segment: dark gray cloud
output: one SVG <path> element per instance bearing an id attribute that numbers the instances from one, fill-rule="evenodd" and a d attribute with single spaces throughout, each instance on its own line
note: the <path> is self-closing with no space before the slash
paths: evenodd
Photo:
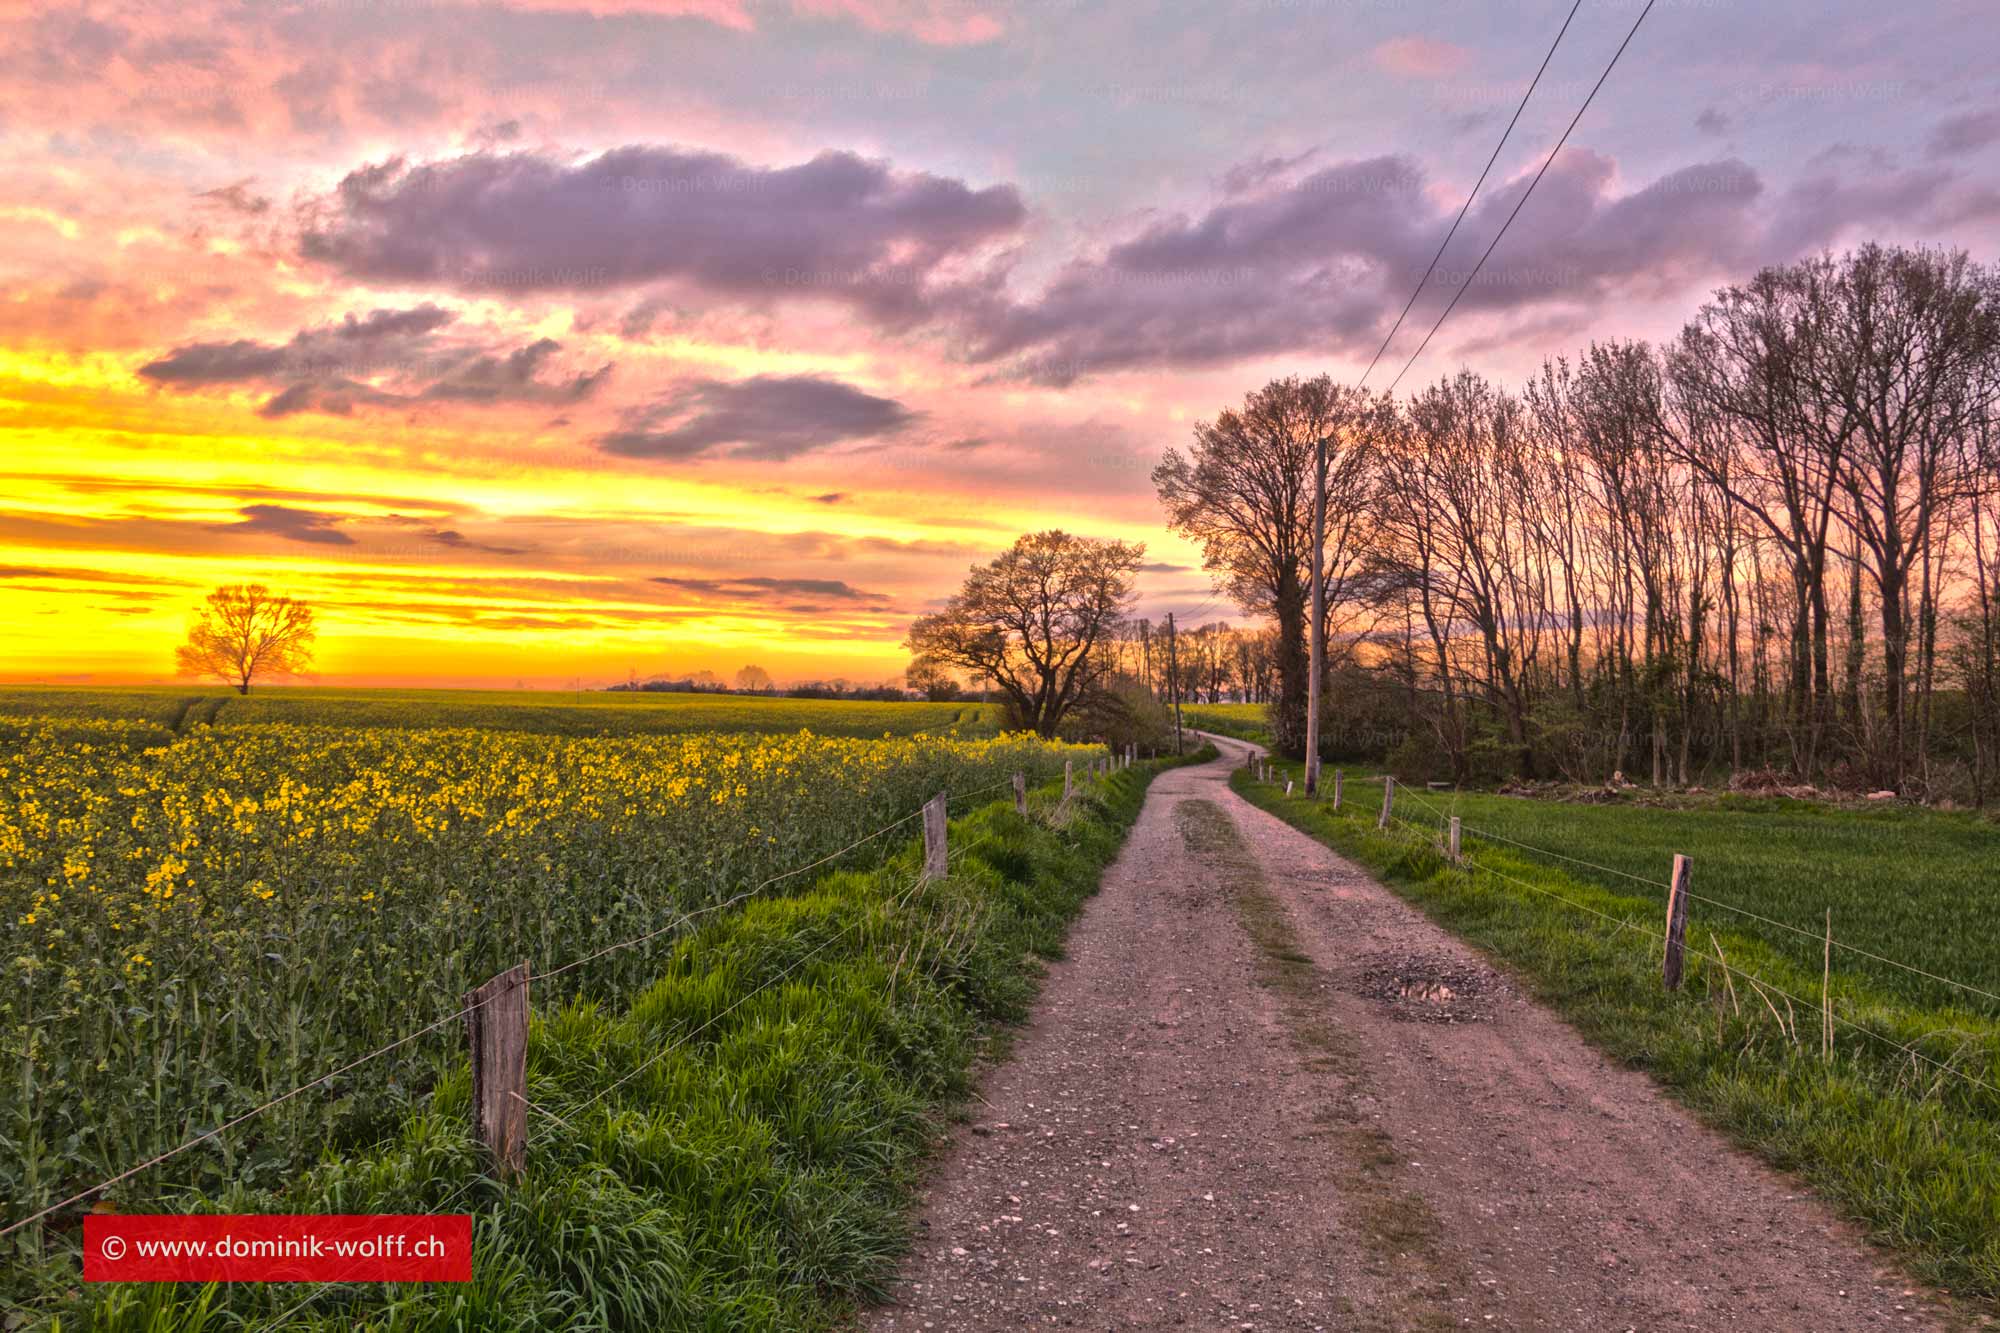
<path id="1" fill-rule="evenodd" d="M 248 340 L 188 344 L 142 367 L 138 373 L 143 377 L 162 383 L 184 385 L 209 385 L 272 377 L 283 371 L 287 364 L 286 348 Z"/>
<path id="2" fill-rule="evenodd" d="M 1696 129 L 1705 134 L 1719 135 L 1728 131 L 1732 124 L 1732 117 L 1718 108 L 1711 106 L 1703 109 L 1696 117 L 1694 123 Z"/>
<path id="3" fill-rule="evenodd" d="M 509 556 L 527 554 L 527 548 L 503 545 L 480 541 L 469 537 L 455 529 L 427 528 L 420 534 L 426 539 L 454 549 Z"/>
<path id="4" fill-rule="evenodd" d="M 588 396 L 609 375 L 611 365 L 552 384 L 539 378 L 543 365 L 560 350 L 559 342 L 545 337 L 503 356 L 479 355 L 453 368 L 417 395 L 422 398 L 478 402 L 511 401 L 549 397 L 579 399 Z"/>
<path id="5" fill-rule="evenodd" d="M 457 319 L 454 313 L 429 302 L 408 309 L 380 308 L 358 317 L 350 313 L 337 323 L 299 331 L 282 345 L 245 339 L 189 343 L 139 368 L 141 378 L 183 389 L 241 384 L 267 385 L 276 390 L 258 410 L 269 419 L 308 411 L 344 415 L 363 405 L 394 406 L 426 402 L 567 402 L 587 397 L 601 385 L 613 367 L 549 378 L 542 374 L 561 345 L 545 338 L 511 351 L 495 352 L 443 332 Z"/>
<path id="6" fill-rule="evenodd" d="M 796 166 L 763 169 L 722 153 L 632 145 L 578 163 L 529 152 L 481 152 L 419 165 L 398 158 L 357 169 L 313 209 L 302 239 L 303 253 L 357 278 L 385 283 L 438 285 L 465 291 L 580 291 L 678 279 L 711 293 L 763 304 L 788 296 L 846 302 L 887 325 L 918 320 L 946 282 L 940 268 L 1018 230 L 1027 213 L 1011 185 L 974 189 L 955 179 L 894 169 L 850 152 L 827 152 Z"/>
<path id="7" fill-rule="evenodd" d="M 315 544 L 354 545 L 354 538 L 338 529 L 339 518 L 324 513 L 271 504 L 256 504 L 242 507 L 242 521 L 221 526 L 223 530 L 273 535 L 296 541 Z"/>
<path id="8" fill-rule="evenodd" d="M 271 203 L 270 198 L 254 193 L 251 188 L 254 184 L 254 178 L 246 178 L 227 185 L 196 193 L 196 198 L 217 204 L 234 212 L 254 216 L 263 214 L 269 210 Z"/>
<path id="9" fill-rule="evenodd" d="M 1927 154 L 1933 158 L 1963 156 L 1977 151 L 2000 140 L 2000 109 L 1987 108 L 1954 115 L 1942 121 L 1932 130 L 1927 143 Z"/>
<path id="10" fill-rule="evenodd" d="M 351 313 L 335 324 L 300 331 L 283 345 L 243 339 L 186 344 L 140 368 L 139 375 L 155 382 L 182 386 L 215 385 L 277 379 L 325 380 L 391 369 L 420 353 L 426 337 L 455 320 L 455 314 L 434 304 L 426 303 L 409 309 L 379 308 L 359 317 Z"/>
<path id="11" fill-rule="evenodd" d="M 159 586 L 186 586 L 186 580 L 111 572 L 79 567 L 55 566 L 0 565 L 0 580 L 31 580 L 53 584 L 81 582 L 134 587 Z"/>
<path id="12" fill-rule="evenodd" d="M 785 610 L 808 612 L 836 605 L 845 610 L 886 608 L 892 604 L 887 596 L 855 588 L 841 580 L 806 578 L 780 578 L 761 576 L 715 579 L 655 576 L 651 582 L 710 600 L 782 605 Z"/>
<path id="13" fill-rule="evenodd" d="M 598 446 L 609 453 L 632 458 L 685 459 L 722 456 L 779 461 L 847 441 L 886 438 L 902 431 L 918 420 L 918 415 L 894 399 L 874 395 L 836 380 L 821 377 L 761 375 L 734 382 L 704 380 L 630 415 L 622 429 L 598 437 Z"/>
<path id="14" fill-rule="evenodd" d="M 844 503 L 851 499 L 850 493 L 837 491 L 814 495 L 809 498 L 815 502 L 828 505 L 836 505 Z"/>

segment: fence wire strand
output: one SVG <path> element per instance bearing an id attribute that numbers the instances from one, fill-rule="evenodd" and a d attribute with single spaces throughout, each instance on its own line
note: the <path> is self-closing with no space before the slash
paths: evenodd
<path id="1" fill-rule="evenodd" d="M 1527 852 L 1666 891 L 1673 891 L 1670 883 L 1514 839 L 1485 828 L 1461 822 L 1461 835 L 1502 843 Z M 1898 969 L 1933 982 L 2000 1004 L 2000 993 L 1940 974 L 1844 941 L 1835 936 L 1832 948 Z M 1684 890 L 1690 900 L 1788 931 L 1819 944 L 1825 940 L 1822 934 L 1690 889 Z M 1398 786 L 1398 798 L 1405 797 L 1446 819 L 1439 807 L 1403 785 Z M 1382 778 L 1358 777 L 1354 780 L 1380 785 Z"/>
<path id="2" fill-rule="evenodd" d="M 472 1014 L 495 998 L 491 996 L 471 1003 L 244 1112 L 149 1159 L 0 1228 L 0 1239 L 191 1150 L 278 1106 Z M 768 878 L 726 900 L 679 916 L 667 925 L 599 949 L 583 957 L 532 975 L 531 979 L 554 978 L 612 953 L 685 928 L 691 921 L 744 902 L 770 886 L 831 862 L 923 815 L 921 808 L 873 831 L 845 847 L 815 861 Z M 966 793 L 945 794 L 948 802 L 1011 785 L 1011 777 Z"/>

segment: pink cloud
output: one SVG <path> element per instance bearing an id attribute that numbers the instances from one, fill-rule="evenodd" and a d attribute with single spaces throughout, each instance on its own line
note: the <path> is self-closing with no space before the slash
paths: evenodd
<path id="1" fill-rule="evenodd" d="M 903 33 L 931 45 L 971 45 L 991 40 L 1001 35 L 1003 27 L 995 18 L 960 0 L 792 0 L 794 12 L 811 17 L 848 19 L 871 31 Z"/>
<path id="2" fill-rule="evenodd" d="M 506 0 L 513 9 L 586 13 L 596 15 L 638 15 L 697 18 L 744 32 L 756 29 L 755 9 L 785 8 L 802 17 L 851 22 L 871 32 L 901 34 L 932 45 L 969 45 L 991 40 L 1002 34 L 1002 24 L 966 0 Z"/>
<path id="3" fill-rule="evenodd" d="M 755 25 L 744 0 L 511 0 L 509 8 L 549 12 L 574 12 L 601 15 L 639 14 L 660 17 L 692 17 L 742 31 L 753 30 Z"/>
<path id="4" fill-rule="evenodd" d="M 1371 53 L 1376 64 L 1388 72 L 1409 78 L 1441 78 L 1456 73 L 1469 63 L 1471 54 L 1467 49 L 1452 43 L 1419 36 L 1392 39 L 1377 45 Z"/>

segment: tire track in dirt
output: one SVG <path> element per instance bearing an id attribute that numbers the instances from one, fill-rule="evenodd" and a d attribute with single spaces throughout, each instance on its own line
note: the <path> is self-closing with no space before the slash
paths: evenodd
<path id="1" fill-rule="evenodd" d="M 1219 738 L 1225 760 L 1163 774 L 1007 1061 L 985 1074 L 974 1121 L 957 1132 L 935 1169 L 914 1248 L 888 1304 L 863 1315 L 869 1330 L 962 1329 L 1850 1328 L 1945 1327 L 1944 1314 L 1806 1189 L 1731 1148 L 1639 1075 L 1612 1065 L 1481 958 L 1333 852 L 1233 795 L 1226 777 L 1249 747 Z"/>

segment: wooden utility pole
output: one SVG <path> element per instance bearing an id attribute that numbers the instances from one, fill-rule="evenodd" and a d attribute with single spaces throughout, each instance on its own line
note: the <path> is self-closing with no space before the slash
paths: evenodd
<path id="1" fill-rule="evenodd" d="M 1179 679 L 1177 665 L 1176 631 L 1173 612 L 1167 614 L 1168 666 L 1170 693 L 1174 715 L 1177 755 L 1183 754 L 1182 721 L 1180 702 Z"/>
<path id="2" fill-rule="evenodd" d="M 1324 586 L 1323 553 L 1325 521 L 1327 439 L 1322 435 L 1316 439 L 1311 551 L 1311 621 L 1309 631 L 1309 668 L 1304 791 L 1310 799 L 1318 790 L 1321 679 L 1324 667 Z"/>

